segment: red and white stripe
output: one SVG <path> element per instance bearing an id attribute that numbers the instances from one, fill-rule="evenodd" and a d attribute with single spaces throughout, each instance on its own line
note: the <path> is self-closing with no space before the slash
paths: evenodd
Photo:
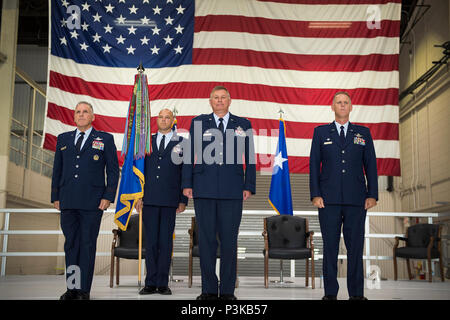
<path id="1" fill-rule="evenodd" d="M 162 108 L 177 108 L 178 131 L 188 130 L 191 119 L 199 114 L 212 112 L 207 99 L 213 86 L 224 85 L 230 90 L 232 101 L 230 113 L 249 118 L 255 131 L 255 143 L 259 169 L 269 166 L 270 155 L 275 152 L 278 136 L 278 112 L 280 107 L 284 112 L 290 173 L 307 173 L 311 140 L 314 127 L 332 121 L 334 117 L 330 107 L 332 95 L 339 90 L 346 90 L 351 94 L 354 107 L 350 118 L 351 122 L 369 127 L 374 138 L 379 175 L 400 175 L 398 88 L 399 84 L 398 65 L 399 41 L 398 37 L 401 5 L 400 0 L 321 1 L 299 0 L 248 1 L 240 0 L 196 0 L 193 64 L 174 68 L 147 69 L 152 116 L 156 116 Z M 94 128 L 113 133 L 117 148 L 121 150 L 124 128 L 136 70 L 132 68 L 110 68 L 81 64 L 51 55 L 49 59 L 48 105 L 44 147 L 54 150 L 58 133 L 74 129 L 73 110 L 78 101 L 87 100 L 93 104 L 96 117 Z M 381 16 L 381 29 L 368 29 L 367 22 L 369 5 L 376 5 Z M 156 130 L 154 117 L 151 130 Z"/>

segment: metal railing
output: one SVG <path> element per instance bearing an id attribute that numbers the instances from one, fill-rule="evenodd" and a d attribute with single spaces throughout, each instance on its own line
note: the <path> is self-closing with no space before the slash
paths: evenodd
<path id="1" fill-rule="evenodd" d="M 45 90 L 37 83 L 25 72 L 16 66 L 15 74 L 27 84 L 31 90 L 30 102 L 28 108 L 29 111 L 27 123 L 26 123 L 12 117 L 12 121 L 10 135 L 10 161 L 45 176 L 51 177 L 53 164 L 54 152 L 41 148 L 40 145 L 44 138 L 42 133 L 35 129 L 36 106 L 38 101 L 38 96 L 45 100 L 46 96 Z"/>
<path id="2" fill-rule="evenodd" d="M 0 231 L 0 235 L 3 235 L 3 246 L 0 255 L 2 258 L 0 275 L 5 277 L 6 271 L 6 261 L 7 257 L 28 256 L 64 256 L 64 252 L 8 252 L 8 235 L 62 235 L 62 230 L 9 230 L 10 215 L 17 213 L 60 213 L 55 209 L 0 209 L 0 213 L 4 213 L 4 228 Z M 365 223 L 365 253 L 363 257 L 366 264 L 366 273 L 371 265 L 371 260 L 391 260 L 393 256 L 385 256 L 371 255 L 370 239 L 385 238 L 389 238 L 393 239 L 397 236 L 405 236 L 401 234 L 370 233 L 370 217 L 390 217 L 428 218 L 428 223 L 433 223 L 433 218 L 439 217 L 438 213 L 420 213 L 398 212 L 368 212 Z M 243 210 L 243 219 L 247 216 L 255 215 L 260 216 L 270 216 L 274 215 L 274 211 L 258 210 Z M 259 231 L 247 231 L 243 230 L 239 232 L 239 237 L 255 237 L 256 241 L 262 241 L 262 229 Z M 303 216 L 318 216 L 318 211 L 294 211 L 294 215 Z M 240 252 L 239 257 L 263 258 L 263 253 L 250 253 Z M 174 252 L 174 257 L 188 257 L 188 252 Z M 175 229 L 175 235 L 187 234 L 187 229 Z M 291 277 L 295 277 L 295 266 L 293 259 L 291 262 Z M 96 256 L 110 256 L 111 252 L 97 252 Z M 315 259 L 323 259 L 323 254 L 315 254 Z M 114 209 L 109 209 L 104 212 L 107 214 L 114 214 Z M 111 235 L 111 231 L 100 231 L 100 235 L 106 234 Z M 321 237 L 321 232 L 314 232 L 314 238 Z M 194 209 L 187 209 L 185 213 L 194 214 Z M 346 255 L 339 255 L 338 259 L 347 259 Z"/>

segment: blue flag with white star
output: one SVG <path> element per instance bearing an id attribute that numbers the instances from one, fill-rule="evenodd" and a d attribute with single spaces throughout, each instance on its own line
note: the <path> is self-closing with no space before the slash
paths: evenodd
<path id="1" fill-rule="evenodd" d="M 279 214 L 286 214 L 293 215 L 293 211 L 290 181 L 288 159 L 286 144 L 285 123 L 283 119 L 280 119 L 279 124 L 279 137 L 273 165 L 271 185 L 269 193 L 269 202 L 275 211 Z"/>

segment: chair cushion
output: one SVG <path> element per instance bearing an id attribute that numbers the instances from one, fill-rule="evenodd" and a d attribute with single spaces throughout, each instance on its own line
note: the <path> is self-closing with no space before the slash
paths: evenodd
<path id="1" fill-rule="evenodd" d="M 311 258 L 311 250 L 308 248 L 291 248 L 287 249 L 281 248 L 271 248 L 273 249 L 269 249 L 269 258 L 278 259 L 302 259 Z M 262 253 L 265 254 L 265 248 Z"/>
<path id="2" fill-rule="evenodd" d="M 114 256 L 121 258 L 128 259 L 138 259 L 138 249 L 136 248 L 130 248 L 120 247 L 116 247 L 114 250 Z M 144 260 L 145 256 L 145 248 L 143 248 L 142 251 L 142 257 Z"/>
<path id="3" fill-rule="evenodd" d="M 405 247 L 400 247 L 395 250 L 395 255 L 398 257 L 416 259 L 427 259 L 427 248 Z M 436 249 L 432 248 L 431 251 L 431 258 L 434 259 L 439 257 L 439 251 Z"/>

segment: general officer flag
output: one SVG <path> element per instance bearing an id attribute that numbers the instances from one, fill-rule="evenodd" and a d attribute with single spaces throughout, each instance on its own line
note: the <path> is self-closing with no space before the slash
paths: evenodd
<path id="1" fill-rule="evenodd" d="M 279 124 L 279 138 L 274 160 L 271 184 L 269 195 L 269 202 L 274 209 L 279 214 L 286 214 L 293 215 L 292 199 L 290 181 L 288 159 L 286 144 L 286 134 L 285 123 L 283 119 L 280 119 Z"/>

